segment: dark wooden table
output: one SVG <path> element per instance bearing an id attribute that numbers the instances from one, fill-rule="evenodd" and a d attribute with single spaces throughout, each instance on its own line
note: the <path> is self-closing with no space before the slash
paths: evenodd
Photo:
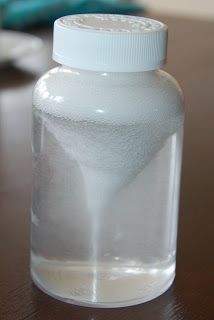
<path id="1" fill-rule="evenodd" d="M 186 115 L 183 166 L 178 243 L 177 266 L 177 275 L 173 286 L 162 296 L 148 303 L 128 308 L 112 309 L 96 309 L 73 306 L 54 300 L 40 291 L 32 284 L 29 272 L 30 206 L 31 170 L 30 124 L 31 114 L 31 97 L 33 85 L 38 77 L 52 66 L 51 57 L 51 32 L 46 30 L 38 30 L 34 32 L 45 39 L 45 48 L 34 57 L 21 61 L 17 67 L 8 67 L 0 71 L 0 233 L 0 320 L 9 320 L 117 320 L 209 320 L 214 319 L 214 253 L 213 249 L 214 243 L 214 84 L 214 22 L 207 22 L 177 18 L 159 17 L 170 26 L 168 65 L 166 69 L 178 79 L 184 90 L 186 98 Z"/>

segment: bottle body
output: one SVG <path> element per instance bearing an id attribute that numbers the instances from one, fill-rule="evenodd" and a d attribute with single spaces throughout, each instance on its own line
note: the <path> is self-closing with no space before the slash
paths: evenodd
<path id="1" fill-rule="evenodd" d="M 162 71 L 118 73 L 92 72 L 62 67 L 50 71 L 38 81 L 34 93 L 33 124 L 33 178 L 31 270 L 33 279 L 40 288 L 59 299 L 77 304 L 101 307 L 114 307 L 131 305 L 147 301 L 159 295 L 167 289 L 174 280 L 179 189 L 183 128 L 183 106 L 182 95 L 178 86 L 171 76 Z"/>

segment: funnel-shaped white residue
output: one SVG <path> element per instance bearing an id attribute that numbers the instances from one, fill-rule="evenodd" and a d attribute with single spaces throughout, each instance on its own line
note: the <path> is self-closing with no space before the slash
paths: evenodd
<path id="1" fill-rule="evenodd" d="M 168 136 L 174 132 L 180 123 L 179 119 L 172 119 L 164 121 L 140 124 L 127 124 L 117 125 L 117 123 L 102 123 L 83 121 L 73 121 L 42 114 L 43 122 L 46 129 L 58 142 L 62 150 L 66 153 L 66 157 L 77 163 L 83 179 L 85 198 L 88 208 L 91 213 L 97 213 L 106 208 L 118 192 L 132 181 L 163 146 L 164 143 Z M 40 112 L 38 112 L 36 117 L 40 117 Z"/>

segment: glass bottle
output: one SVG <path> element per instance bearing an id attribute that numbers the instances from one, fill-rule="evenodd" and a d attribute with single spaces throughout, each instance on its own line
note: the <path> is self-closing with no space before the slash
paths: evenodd
<path id="1" fill-rule="evenodd" d="M 36 84 L 33 96 L 33 181 L 31 243 L 31 271 L 33 280 L 38 287 L 55 298 L 71 303 L 88 306 L 103 307 L 119 307 L 137 304 L 153 299 L 167 290 L 172 283 L 175 275 L 175 260 L 183 127 L 183 97 L 180 87 L 173 77 L 160 69 L 166 59 L 167 26 L 162 23 L 148 18 L 116 15 L 86 14 L 69 16 L 58 19 L 55 23 L 54 34 L 53 59 L 61 65 L 45 73 Z"/>

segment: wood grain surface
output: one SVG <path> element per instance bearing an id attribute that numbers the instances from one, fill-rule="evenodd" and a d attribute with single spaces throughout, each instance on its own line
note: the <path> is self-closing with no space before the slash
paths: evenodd
<path id="1" fill-rule="evenodd" d="M 214 126 L 214 22 L 208 22 L 169 17 L 157 17 L 168 24 L 170 32 L 167 70 L 175 76 L 182 85 L 186 98 L 186 114 L 184 148 L 179 226 L 177 264 L 177 275 L 173 286 L 162 296 L 150 302 L 133 307 L 114 309 L 97 309 L 74 306 L 57 301 L 44 294 L 32 284 L 29 272 L 30 207 L 31 171 L 31 147 L 30 143 L 31 121 L 31 101 L 32 89 L 39 76 L 54 65 L 51 59 L 51 30 L 37 30 L 32 32 L 44 38 L 44 48 L 33 57 L 21 61 L 12 67 L 6 67 L 0 70 L 0 258 L 0 320 L 7 320 L 140 320 L 214 320 L 214 254 L 213 250 L 214 242 Z"/>

